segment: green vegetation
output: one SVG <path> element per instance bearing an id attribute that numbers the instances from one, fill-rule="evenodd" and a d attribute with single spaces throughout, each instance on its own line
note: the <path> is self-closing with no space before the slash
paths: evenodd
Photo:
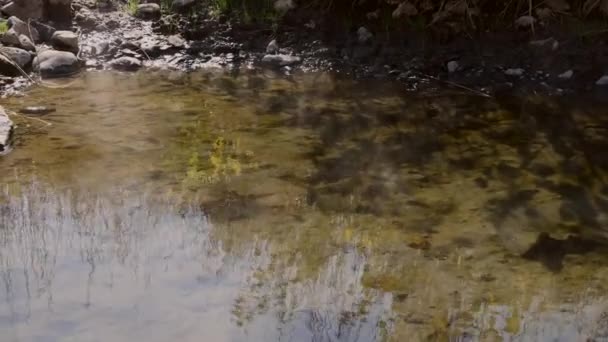
<path id="1" fill-rule="evenodd" d="M 8 22 L 6 20 L 2 20 L 1 22 L 0 20 L 0 34 L 3 34 L 7 32 L 9 28 L 8 26 Z"/>
<path id="2" fill-rule="evenodd" d="M 331 16 L 342 21 L 346 18 L 352 22 L 365 22 L 372 25 L 376 24 L 383 27 L 403 25 L 410 27 L 430 27 L 442 24 L 461 27 L 489 28 L 497 25 L 511 27 L 531 27 L 540 22 L 549 22 L 560 21 L 565 18 L 599 18 L 608 15 L 608 0 L 517 0 L 505 1 L 483 0 L 393 0 L 368 1 L 348 0 L 314 0 L 297 3 L 291 0 L 211 0 L 214 7 L 218 13 L 235 15 L 249 22 L 276 22 L 289 10 L 304 10 Z"/>
<path id="3" fill-rule="evenodd" d="M 139 5 L 139 0 L 128 0 L 127 4 L 125 6 L 125 11 L 132 15 L 135 15 Z"/>
<path id="4" fill-rule="evenodd" d="M 279 12 L 275 9 L 275 0 L 214 0 L 213 6 L 216 11 L 221 14 L 230 14 L 235 15 L 241 18 L 246 22 L 275 22 L 280 16 Z"/>

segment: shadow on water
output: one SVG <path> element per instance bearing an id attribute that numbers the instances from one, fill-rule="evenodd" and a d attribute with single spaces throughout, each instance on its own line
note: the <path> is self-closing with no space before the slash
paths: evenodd
<path id="1" fill-rule="evenodd" d="M 0 270 L 5 289 L 0 306 L 0 333 L 12 340 L 56 339 L 101 340 L 328 341 L 383 341 L 600 340 L 608 337 L 608 285 L 606 217 L 606 123 L 601 109 L 564 99 L 520 98 L 483 99 L 445 89 L 431 95 L 404 93 L 396 85 L 373 81 L 357 82 L 324 74 L 286 77 L 263 71 L 241 71 L 230 74 L 209 71 L 196 73 L 83 74 L 63 89 L 32 89 L 26 97 L 6 101 L 10 110 L 40 103 L 54 103 L 57 111 L 46 116 L 52 128 L 32 126 L 18 132 L 15 151 L 0 160 L 4 187 L 0 203 Z"/>

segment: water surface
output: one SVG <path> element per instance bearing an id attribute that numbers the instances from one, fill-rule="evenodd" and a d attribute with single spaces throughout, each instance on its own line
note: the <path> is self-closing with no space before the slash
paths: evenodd
<path id="1" fill-rule="evenodd" d="M 27 105 L 55 106 L 56 112 L 35 119 L 13 116 L 18 125 L 13 151 L 0 159 L 0 276 L 0 336 L 7 341 L 596 341 L 608 341 L 608 281 L 606 231 L 608 203 L 605 108 L 590 103 L 532 97 L 524 99 L 485 99 L 445 89 L 432 94 L 407 94 L 398 85 L 372 81 L 354 81 L 323 74 L 283 77 L 259 70 L 230 74 L 208 71 L 192 73 L 84 73 L 77 78 L 30 90 L 25 97 L 7 99 L 2 104 L 14 112 Z"/>

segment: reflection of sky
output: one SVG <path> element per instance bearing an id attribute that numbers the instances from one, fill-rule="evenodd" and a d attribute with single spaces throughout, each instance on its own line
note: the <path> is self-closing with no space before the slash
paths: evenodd
<path id="1" fill-rule="evenodd" d="M 4 289 L 0 306 L 0 334 L 16 340 L 132 341 L 136 340 L 159 341 L 193 341 L 202 337 L 209 341 L 267 340 L 368 341 L 375 339 L 377 322 L 385 316 L 391 302 L 390 297 L 373 294 L 369 298 L 361 284 L 365 258 L 354 251 L 333 256 L 316 278 L 294 283 L 287 281 L 298 271 L 292 267 L 270 274 L 267 281 L 257 281 L 255 274 L 268 268 L 272 261 L 267 242 L 255 240 L 237 256 L 224 254 L 221 242 L 210 239 L 210 230 L 214 229 L 199 212 L 179 215 L 161 207 L 149 208 L 145 201 L 120 199 L 125 193 L 112 200 L 90 197 L 80 197 L 75 201 L 68 195 L 58 197 L 32 189 L 28 197 L 12 197 L 9 211 L 2 224 L 12 223 L 11 229 L 2 231 L 2 277 Z M 372 299 L 364 316 L 343 320 L 343 313 L 356 312 L 364 299 Z M 283 283 L 284 295 L 279 295 Z"/>

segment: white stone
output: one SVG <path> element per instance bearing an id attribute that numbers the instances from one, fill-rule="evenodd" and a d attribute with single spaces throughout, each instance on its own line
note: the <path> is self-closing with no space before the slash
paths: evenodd
<path id="1" fill-rule="evenodd" d="M 608 85 L 608 75 L 604 75 L 599 79 L 597 80 L 595 84 L 599 86 L 604 86 Z"/>
<path id="2" fill-rule="evenodd" d="M 524 69 L 518 68 L 511 68 L 504 71 L 505 75 L 512 76 L 521 76 L 525 73 Z"/>
<path id="3" fill-rule="evenodd" d="M 357 33 L 358 39 L 360 43 L 365 43 L 372 39 L 373 37 L 373 35 L 366 27 L 362 26 L 357 30 Z"/>
<path id="4" fill-rule="evenodd" d="M 563 73 L 557 76 L 559 79 L 563 79 L 565 80 L 569 79 L 573 77 L 573 72 L 572 70 L 568 70 Z"/>
<path id="5" fill-rule="evenodd" d="M 459 63 L 456 61 L 449 61 L 447 64 L 447 69 L 449 73 L 453 73 L 457 71 L 459 68 Z"/>
<path id="6" fill-rule="evenodd" d="M 277 41 L 273 39 L 274 40 L 270 41 L 268 45 L 267 44 L 266 53 L 269 54 L 277 54 L 279 51 L 279 47 Z"/>

